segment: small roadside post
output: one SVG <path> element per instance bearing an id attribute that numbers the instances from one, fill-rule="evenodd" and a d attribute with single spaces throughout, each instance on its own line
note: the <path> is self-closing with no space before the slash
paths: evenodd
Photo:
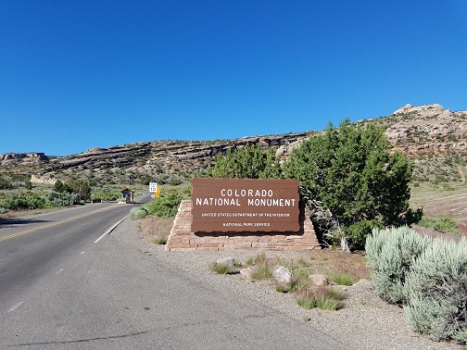
<path id="1" fill-rule="evenodd" d="M 150 182 L 149 185 L 149 192 L 153 193 L 157 191 L 158 187 L 157 183 L 153 182 Z"/>
<path id="2" fill-rule="evenodd" d="M 149 185 L 149 192 L 151 193 L 151 197 L 152 199 L 159 198 L 160 194 L 160 190 L 161 191 L 158 187 L 157 183 L 153 182 L 150 182 Z"/>

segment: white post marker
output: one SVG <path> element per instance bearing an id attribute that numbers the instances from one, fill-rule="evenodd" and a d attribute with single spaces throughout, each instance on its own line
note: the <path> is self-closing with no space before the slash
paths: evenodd
<path id="1" fill-rule="evenodd" d="M 149 192 L 153 193 L 157 191 L 158 188 L 157 183 L 153 182 L 150 182 L 149 185 Z"/>

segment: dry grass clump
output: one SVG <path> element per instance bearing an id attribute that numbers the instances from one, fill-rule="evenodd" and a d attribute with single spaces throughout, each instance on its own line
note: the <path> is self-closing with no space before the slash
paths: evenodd
<path id="1" fill-rule="evenodd" d="M 280 293 L 296 293 L 301 291 L 306 290 L 309 288 L 309 282 L 307 277 L 293 275 L 293 276 L 289 283 L 287 284 L 281 283 L 277 283 L 276 286 L 276 291 Z"/>
<path id="2" fill-rule="evenodd" d="M 356 281 L 354 276 L 350 274 L 345 272 L 342 272 L 329 276 L 330 281 L 331 281 L 338 285 L 349 286 L 353 285 Z"/>
<path id="3" fill-rule="evenodd" d="M 267 280 L 271 279 L 273 275 L 272 270 L 273 266 L 270 262 L 266 261 L 265 261 L 255 265 L 251 275 L 251 279 L 254 283 L 254 281 Z"/>
<path id="4" fill-rule="evenodd" d="M 333 288 L 332 285 L 350 286 L 362 278 L 367 278 L 370 274 L 366 266 L 366 258 L 362 253 L 351 254 L 329 249 L 324 249 L 319 251 L 314 251 L 310 253 L 304 253 L 296 259 L 289 259 L 276 257 L 270 258 L 263 252 L 247 260 L 246 265 L 252 268 L 250 280 L 255 281 L 262 280 L 271 281 L 275 286 L 276 291 L 282 293 L 294 293 L 298 304 L 305 309 L 309 309 L 317 307 L 323 310 L 337 310 L 343 307 L 343 292 L 338 288 Z M 281 265 L 289 269 L 292 274 L 292 278 L 289 283 L 279 283 L 273 280 L 273 268 L 277 265 Z M 309 276 L 319 274 L 326 275 L 332 286 L 315 286 Z"/>
<path id="5" fill-rule="evenodd" d="M 312 309 L 316 307 L 322 310 L 331 310 L 329 311 L 337 310 L 343 307 L 343 293 L 339 290 L 328 287 L 317 287 L 305 290 L 297 294 L 297 304 L 303 308 L 308 310 Z"/>
<path id="6" fill-rule="evenodd" d="M 209 267 L 210 271 L 215 273 L 218 274 L 238 274 L 239 272 L 239 268 L 242 268 L 241 264 L 237 263 L 231 264 L 227 262 L 221 262 L 223 263 L 218 262 L 214 262 L 209 265 Z"/>
<path id="7" fill-rule="evenodd" d="M 267 263 L 268 259 L 266 256 L 265 252 L 261 252 L 261 253 L 253 257 L 250 257 L 246 262 L 246 266 L 251 266 L 264 263 Z"/>
<path id="8" fill-rule="evenodd" d="M 152 215 L 148 215 L 137 225 L 138 232 L 141 232 L 145 238 L 147 238 L 151 243 L 158 244 L 166 244 L 170 231 L 172 227 L 174 218 L 160 218 Z"/>
<path id="9" fill-rule="evenodd" d="M 261 253 L 253 257 L 249 258 L 246 262 L 245 266 L 250 266 L 253 268 L 251 274 L 251 278 L 250 276 L 252 282 L 263 280 L 267 280 L 271 279 L 273 275 L 272 271 L 275 264 L 275 259 L 271 259 L 267 258 L 265 253 L 261 251 Z"/>
<path id="10" fill-rule="evenodd" d="M 234 268 L 235 267 L 227 263 L 213 263 L 209 265 L 210 270 L 215 273 L 220 274 L 229 274 L 233 272 Z"/>

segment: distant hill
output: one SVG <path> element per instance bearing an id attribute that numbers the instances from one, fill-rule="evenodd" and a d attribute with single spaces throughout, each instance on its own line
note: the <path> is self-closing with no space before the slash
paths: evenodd
<path id="1" fill-rule="evenodd" d="M 241 148 L 247 144 L 260 145 L 265 148 L 274 147 L 277 155 L 285 159 L 296 146 L 305 138 L 311 137 L 320 131 L 304 131 L 306 132 L 275 135 L 246 137 L 232 140 L 192 141 L 179 140 L 136 143 L 106 148 L 92 148 L 85 152 L 75 155 L 63 157 L 49 157 L 41 153 L 13 154 L 0 155 L 0 173 L 15 174 L 33 174 L 32 182 L 52 183 L 58 179 L 65 180 L 72 176 L 90 179 L 97 184 L 122 183 L 128 182 L 130 178 L 137 183 L 145 183 L 150 179 L 160 183 L 177 184 L 187 181 L 193 173 L 202 172 L 210 165 L 214 164 L 216 155 L 230 149 Z M 389 140 L 396 150 L 404 152 L 415 160 L 414 182 L 453 181 L 465 182 L 467 159 L 467 111 L 452 112 L 438 104 L 417 106 L 406 105 L 388 116 L 358 121 L 360 123 L 374 122 L 384 127 Z"/>

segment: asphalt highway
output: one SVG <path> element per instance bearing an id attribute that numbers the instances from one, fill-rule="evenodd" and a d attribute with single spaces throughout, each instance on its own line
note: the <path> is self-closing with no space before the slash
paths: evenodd
<path id="1" fill-rule="evenodd" d="M 348 349 L 346 345 L 320 330 L 314 330 L 305 324 L 250 300 L 241 298 L 237 293 L 224 289 L 209 288 L 183 271 L 168 266 L 130 245 L 122 238 L 134 232 L 126 232 L 118 225 L 110 235 L 108 230 L 127 215 L 132 206 L 107 203 L 94 205 L 0 223 L 0 349 L 244 349 Z"/>

